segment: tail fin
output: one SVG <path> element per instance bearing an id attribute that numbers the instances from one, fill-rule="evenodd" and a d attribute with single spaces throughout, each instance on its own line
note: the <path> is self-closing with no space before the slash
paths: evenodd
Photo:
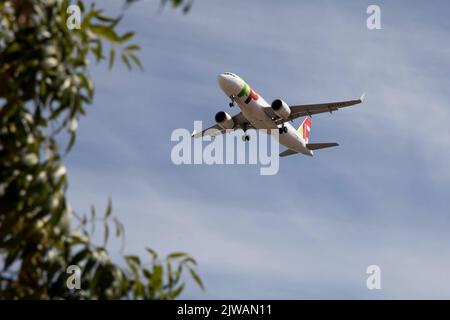
<path id="1" fill-rule="evenodd" d="M 306 143 L 308 143 L 310 137 L 310 133 L 312 125 L 311 118 L 309 117 L 307 117 L 300 126 L 297 131 L 302 136 Z"/>

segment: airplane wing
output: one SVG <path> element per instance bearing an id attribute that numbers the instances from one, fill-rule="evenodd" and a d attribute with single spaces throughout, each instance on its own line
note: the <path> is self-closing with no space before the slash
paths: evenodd
<path id="1" fill-rule="evenodd" d="M 217 124 L 214 125 L 200 132 L 193 132 L 192 135 L 193 138 L 197 138 L 203 136 L 216 136 L 224 133 L 228 130 L 222 128 Z M 234 122 L 234 126 L 231 130 L 244 129 L 244 128 L 248 129 L 253 128 L 253 127 L 241 112 L 232 117 L 232 118 Z"/>
<path id="2" fill-rule="evenodd" d="M 289 121 L 293 120 L 300 117 L 306 116 L 310 116 L 314 114 L 337 111 L 342 108 L 352 106 L 364 102 L 365 93 L 358 99 L 354 100 L 334 102 L 317 104 L 299 105 L 294 105 L 290 106 L 291 114 L 288 120 Z M 270 107 L 264 109 L 267 114 L 274 119 L 274 121 L 278 124 L 282 122 L 282 119 L 276 115 L 274 111 Z"/>

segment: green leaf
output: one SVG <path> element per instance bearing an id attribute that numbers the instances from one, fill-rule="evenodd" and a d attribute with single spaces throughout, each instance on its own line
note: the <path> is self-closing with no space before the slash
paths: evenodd
<path id="1" fill-rule="evenodd" d="M 127 255 L 129 256 L 125 256 L 126 261 L 130 263 L 133 263 L 140 266 L 141 264 L 140 258 L 138 256 L 132 255 Z"/>
<path id="2" fill-rule="evenodd" d="M 152 249 L 147 247 L 146 249 L 152 257 L 155 261 L 156 260 L 158 256 L 158 255 L 155 250 Z"/>
<path id="3" fill-rule="evenodd" d="M 156 289 L 154 290 L 158 290 L 162 287 L 163 275 L 163 267 L 160 265 L 156 265 L 154 268 L 152 275 L 151 281 L 153 286 Z"/>
<path id="4" fill-rule="evenodd" d="M 119 19 L 117 18 L 116 18 L 105 16 L 100 13 L 95 16 L 96 18 L 97 19 L 104 22 L 110 22 L 114 23 Z"/>
<path id="5" fill-rule="evenodd" d="M 145 296 L 145 288 L 141 281 L 137 280 L 136 282 L 135 280 L 135 284 L 134 293 L 136 298 L 144 298 Z"/>
<path id="6" fill-rule="evenodd" d="M 201 279 L 198 275 L 194 270 L 190 268 L 189 270 L 191 275 L 193 279 L 202 290 L 205 290 L 203 283 Z"/>
<path id="7" fill-rule="evenodd" d="M 121 42 L 119 37 L 113 28 L 108 26 L 102 25 L 90 25 L 90 27 L 91 31 L 100 36 L 111 42 L 115 43 L 119 43 Z"/>
<path id="8" fill-rule="evenodd" d="M 173 275 L 172 266 L 169 260 L 166 262 L 167 276 L 168 280 L 168 284 L 169 288 L 171 288 L 173 284 Z"/>
<path id="9" fill-rule="evenodd" d="M 129 56 L 138 67 L 142 70 L 143 70 L 143 66 L 140 60 L 135 54 L 130 52 L 129 55 Z"/>
<path id="10" fill-rule="evenodd" d="M 152 275 L 152 273 L 147 269 L 143 269 L 143 273 L 145 277 L 149 280 L 151 279 Z"/>
<path id="11" fill-rule="evenodd" d="M 177 7 L 184 1 L 182 0 L 172 0 L 172 5 L 173 7 Z"/>
<path id="12" fill-rule="evenodd" d="M 101 41 L 97 39 L 94 43 L 97 45 L 91 47 L 91 50 L 95 57 L 97 62 L 99 62 L 102 58 L 103 60 L 103 45 L 102 41 Z M 84 64 L 84 61 L 83 62 Z"/>
<path id="13" fill-rule="evenodd" d="M 106 245 L 108 241 L 109 235 L 109 226 L 107 222 L 105 222 L 104 225 L 104 239 L 103 246 L 107 246 Z"/>
<path id="14" fill-rule="evenodd" d="M 176 252 L 169 254 L 167 257 L 167 259 L 175 259 L 186 256 L 187 254 L 183 252 Z"/>
<path id="15" fill-rule="evenodd" d="M 94 206 L 91 206 L 91 234 L 92 236 L 95 232 L 96 228 L 95 217 L 96 219 L 96 211 Z"/>
<path id="16" fill-rule="evenodd" d="M 181 294 L 185 287 L 185 283 L 182 283 L 182 284 L 169 293 L 169 297 L 172 299 L 174 299 L 176 298 Z"/>
<path id="17" fill-rule="evenodd" d="M 70 261 L 70 265 L 78 265 L 78 263 L 82 260 L 86 259 L 90 253 L 90 250 L 87 248 L 80 250 Z"/>
<path id="18" fill-rule="evenodd" d="M 88 274 L 89 274 L 92 269 L 96 264 L 97 262 L 96 260 L 92 258 L 88 258 L 88 259 L 85 266 L 83 270 L 83 274 L 87 275 Z"/>
<path id="19" fill-rule="evenodd" d="M 84 15 L 81 25 L 81 30 L 84 30 L 89 27 L 89 26 L 91 22 L 92 18 L 98 14 L 98 11 L 94 10 L 92 10 L 88 12 L 88 13 Z"/>
<path id="20" fill-rule="evenodd" d="M 126 0 L 126 5 L 130 5 L 140 0 Z"/>
<path id="21" fill-rule="evenodd" d="M 138 45 L 134 44 L 135 45 L 130 45 L 125 47 L 125 50 L 130 51 L 142 50 L 140 49 L 142 48 Z"/>
<path id="22" fill-rule="evenodd" d="M 70 139 L 68 144 L 66 148 L 66 153 L 68 153 L 72 148 L 76 140 L 76 133 L 74 132 L 70 134 Z"/>
<path id="23" fill-rule="evenodd" d="M 133 263 L 129 261 L 127 261 L 127 263 L 129 267 L 135 276 L 139 275 L 138 274 L 138 269 L 136 265 L 136 264 Z"/>
<path id="24" fill-rule="evenodd" d="M 184 6 L 182 12 L 183 10 L 183 14 L 185 14 L 189 13 L 190 10 L 192 6 L 191 3 L 189 3 Z"/>
<path id="25" fill-rule="evenodd" d="M 92 97 L 94 92 L 94 88 L 93 83 L 91 78 L 82 73 L 77 73 L 77 75 L 81 80 L 81 85 L 87 90 L 90 100 Z"/>
<path id="26" fill-rule="evenodd" d="M 107 210 L 106 208 L 105 218 L 107 218 L 111 215 L 112 211 L 112 201 L 110 197 L 108 200 Z"/>
<path id="27" fill-rule="evenodd" d="M 110 50 L 109 65 L 109 69 L 112 69 L 114 63 L 115 57 L 115 48 L 113 47 L 112 46 Z"/>
<path id="28" fill-rule="evenodd" d="M 128 70 L 131 70 L 132 69 L 131 64 L 125 52 L 122 52 L 121 56 L 122 60 L 125 64 L 127 66 Z"/>
<path id="29" fill-rule="evenodd" d="M 126 33 L 120 37 L 120 41 L 123 43 L 129 40 L 134 37 L 135 33 L 133 32 L 128 32 Z"/>
<path id="30" fill-rule="evenodd" d="M 115 226 L 116 236 L 116 237 L 120 237 L 121 235 L 121 225 L 117 218 L 114 217 L 113 220 Z"/>
<path id="31" fill-rule="evenodd" d="M 191 264 L 196 265 L 197 265 L 197 263 L 195 259 L 191 257 L 186 257 L 188 258 L 183 259 L 180 264 L 183 265 L 191 263 Z"/>

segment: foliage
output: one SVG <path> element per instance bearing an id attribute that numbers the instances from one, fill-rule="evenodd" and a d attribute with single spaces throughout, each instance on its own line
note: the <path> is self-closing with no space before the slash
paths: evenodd
<path id="1" fill-rule="evenodd" d="M 169 1 L 173 8 L 176 8 L 181 7 L 183 13 L 186 14 L 189 12 L 192 6 L 193 2 L 193 0 L 167 0 L 161 0 L 161 8 L 163 8 Z M 139 0 L 125 0 L 126 6 L 127 6 L 136 2 L 141 1 Z"/>
<path id="2" fill-rule="evenodd" d="M 141 263 L 138 256 L 124 256 L 124 262 L 119 264 L 112 263 L 106 247 L 111 226 L 115 228 L 116 237 L 124 237 L 123 225 L 111 215 L 111 201 L 103 217 L 97 218 L 94 208 L 89 216 L 76 214 L 71 208 L 66 198 L 68 180 L 59 143 L 61 134 L 66 132 L 69 139 L 64 151 L 69 152 L 75 141 L 78 121 L 86 112 L 85 107 L 93 102 L 94 84 L 89 72 L 89 58 L 98 62 L 107 61 L 112 68 L 117 53 L 130 70 L 133 64 L 143 68 L 136 54 L 140 47 L 130 42 L 135 34 L 131 32 L 120 34 L 116 31 L 122 17 L 109 17 L 93 5 L 86 9 L 81 0 L 77 2 L 82 14 L 81 29 L 69 30 L 66 24 L 68 17 L 67 8 L 71 3 L 67 0 L 11 0 L 0 2 L 0 262 L 0 298 L 72 298 L 76 299 L 113 298 L 174 299 L 184 289 L 183 270 L 187 270 L 200 287 L 204 287 L 195 271 L 196 261 L 183 253 L 172 254 L 161 260 L 154 251 L 148 249 L 150 264 Z M 68 290 L 66 268 L 70 265 L 81 266 L 81 290 Z M 95 224 L 103 222 L 103 244 L 95 244 L 92 240 Z"/>

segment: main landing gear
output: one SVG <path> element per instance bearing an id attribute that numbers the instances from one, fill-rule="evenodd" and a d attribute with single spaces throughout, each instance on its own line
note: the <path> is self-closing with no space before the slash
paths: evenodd
<path id="1" fill-rule="evenodd" d="M 244 135 L 242 135 L 242 141 L 246 142 L 250 141 L 250 135 L 249 135 L 246 133 L 248 128 L 247 125 L 244 124 L 242 128 L 244 132 Z"/>

